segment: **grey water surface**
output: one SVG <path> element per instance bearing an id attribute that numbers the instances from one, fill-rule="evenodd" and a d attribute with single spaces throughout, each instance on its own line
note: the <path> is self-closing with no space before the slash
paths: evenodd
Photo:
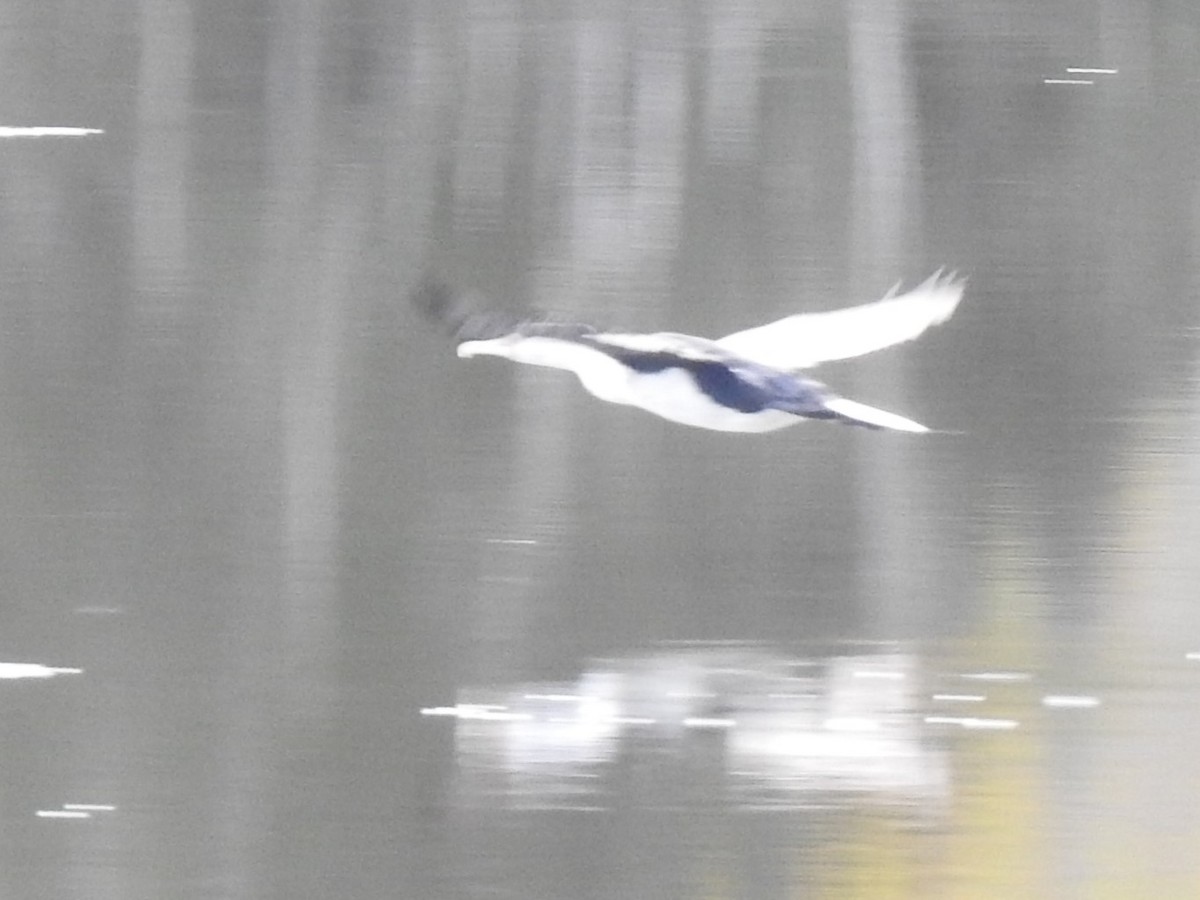
<path id="1" fill-rule="evenodd" d="M 110 898 L 1131 898 L 1200 896 L 1200 71 L 1200 8 L 1193 3 L 704 0 L 215 2 L 6 2 L 0 18 L 0 610 L 0 898 Z M 565 372 L 454 358 L 453 346 L 404 301 L 427 267 L 509 306 L 628 328 L 717 336 L 792 313 L 866 301 L 945 265 L 970 278 L 957 316 L 913 344 L 818 370 L 836 390 L 943 430 L 922 437 L 810 423 L 768 435 L 709 434 L 595 400 Z M 97 129 L 103 133 L 21 133 L 34 125 Z"/>

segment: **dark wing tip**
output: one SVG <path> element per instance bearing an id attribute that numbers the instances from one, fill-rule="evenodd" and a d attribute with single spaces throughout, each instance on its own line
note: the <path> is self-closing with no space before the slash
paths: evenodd
<path id="1" fill-rule="evenodd" d="M 466 308 L 462 295 L 434 273 L 426 273 L 421 279 L 410 295 L 410 302 L 422 315 L 431 320 L 457 330 L 470 313 Z"/>
<path id="2" fill-rule="evenodd" d="M 458 342 L 491 340 L 521 331 L 529 323 L 527 319 L 508 312 L 497 310 L 472 312 L 460 321 L 455 331 L 455 337 Z"/>
<path id="3" fill-rule="evenodd" d="M 460 343 L 471 340 L 489 340 L 507 335 L 536 320 L 506 311 L 486 308 L 484 298 L 477 294 L 459 290 L 437 275 L 426 273 L 410 294 L 410 301 L 416 309 L 426 317 L 442 326 Z"/>

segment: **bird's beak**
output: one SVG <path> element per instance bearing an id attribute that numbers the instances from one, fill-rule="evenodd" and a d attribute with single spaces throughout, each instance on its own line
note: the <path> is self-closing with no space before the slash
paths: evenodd
<path id="1" fill-rule="evenodd" d="M 458 357 L 463 358 L 468 358 L 487 353 L 486 349 L 483 345 L 488 342 L 476 341 L 465 341 L 457 345 L 456 352 Z"/>
<path id="2" fill-rule="evenodd" d="M 461 358 L 468 358 L 478 356 L 488 356 L 511 357 L 512 340 L 504 338 L 495 338 L 493 339 L 463 341 L 457 345 L 456 353 Z"/>

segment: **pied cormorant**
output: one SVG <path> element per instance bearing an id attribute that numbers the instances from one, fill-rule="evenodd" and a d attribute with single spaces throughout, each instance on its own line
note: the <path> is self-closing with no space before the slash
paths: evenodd
<path id="1" fill-rule="evenodd" d="M 683 425 L 730 432 L 768 432 L 809 419 L 833 420 L 873 428 L 922 433 L 930 430 L 911 419 L 841 397 L 823 384 L 798 373 L 821 362 L 854 357 L 912 339 L 952 316 L 963 294 L 964 281 L 940 270 L 911 291 L 899 295 L 897 286 L 879 301 L 833 311 L 797 314 L 715 340 L 674 333 L 630 333 L 479 310 L 471 297 L 448 288 L 443 282 L 428 277 L 413 295 L 416 305 L 452 329 L 459 357 L 500 356 L 519 362 L 571 370 L 590 393 L 605 401 L 634 406 Z"/>

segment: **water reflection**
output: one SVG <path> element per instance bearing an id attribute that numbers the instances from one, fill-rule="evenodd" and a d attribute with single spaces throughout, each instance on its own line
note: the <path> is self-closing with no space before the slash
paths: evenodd
<path id="1" fill-rule="evenodd" d="M 636 798 L 622 795 L 640 782 L 630 774 L 666 757 L 695 776 L 733 808 L 792 809 L 854 803 L 907 807 L 921 819 L 945 804 L 948 786 L 946 754 L 922 733 L 919 661 L 912 653 L 892 649 L 790 656 L 763 646 L 668 646 L 646 655 L 597 660 L 575 682 L 526 684 L 491 689 L 465 688 L 456 706 L 422 709 L 423 714 L 456 717 L 457 797 L 462 805 L 533 809 L 564 807 L 602 809 Z M 671 807 L 685 801 L 696 788 L 695 783 L 659 798 Z"/>
<path id="2" fill-rule="evenodd" d="M 880 896 L 881 885 L 904 885 L 894 896 L 922 896 L 913 884 L 963 885 L 966 896 L 1052 896 L 1050 868 L 1121 834 L 1126 826 L 1103 815 L 1081 836 L 1044 839 L 1057 814 L 1077 815 L 1109 801 L 1111 762 L 1104 762 L 1105 743 L 1133 717 L 1154 714 L 1127 685 L 1101 685 L 1077 671 L 1065 679 L 1052 665 L 1029 670 L 1008 666 L 955 668 L 950 645 L 836 643 L 792 653 L 766 643 L 672 643 L 640 653 L 593 660 L 574 680 L 463 688 L 455 705 L 427 708 L 424 715 L 453 719 L 455 756 L 449 804 L 461 812 L 463 851 L 495 850 L 498 833 L 525 834 L 527 843 L 508 846 L 514 871 L 488 875 L 509 884 L 515 871 L 557 886 L 553 847 L 579 862 L 597 853 L 605 871 L 619 871 L 650 854 L 656 877 L 679 877 L 678 865 L 701 867 L 704 881 L 726 885 L 715 896 L 736 896 L 758 883 L 747 867 L 785 891 L 807 889 L 829 897 Z M 622 879 L 605 896 L 637 896 Z M 694 882 L 686 881 L 681 896 L 704 896 Z M 604 837 L 611 828 L 629 832 L 626 838 Z"/>

